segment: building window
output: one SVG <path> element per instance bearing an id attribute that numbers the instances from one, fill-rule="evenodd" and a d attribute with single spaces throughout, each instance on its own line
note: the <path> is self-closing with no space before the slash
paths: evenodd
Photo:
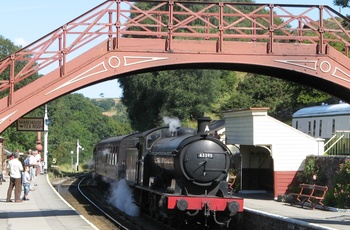
<path id="1" fill-rule="evenodd" d="M 313 123 L 313 136 L 315 136 L 316 124 L 316 120 L 314 120 Z"/>
<path id="2" fill-rule="evenodd" d="M 320 120 L 319 125 L 319 137 L 323 136 L 322 135 L 322 120 Z"/>
<path id="3" fill-rule="evenodd" d="M 311 121 L 309 121 L 308 124 L 308 134 L 311 135 Z"/>

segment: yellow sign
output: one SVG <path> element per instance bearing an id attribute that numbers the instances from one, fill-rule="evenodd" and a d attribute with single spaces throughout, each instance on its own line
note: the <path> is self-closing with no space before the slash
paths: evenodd
<path id="1" fill-rule="evenodd" d="M 21 118 L 17 120 L 17 131 L 44 131 L 44 119 L 42 118 Z"/>

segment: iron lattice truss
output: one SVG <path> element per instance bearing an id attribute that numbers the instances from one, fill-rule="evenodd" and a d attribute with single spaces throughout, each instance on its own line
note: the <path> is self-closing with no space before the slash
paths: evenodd
<path id="1" fill-rule="evenodd" d="M 349 30 L 350 20 L 328 6 L 318 5 L 263 4 L 224 2 L 207 2 L 165 1 L 136 1 L 108 0 L 27 46 L 0 61 L 0 98 L 8 96 L 8 104 L 11 105 L 15 90 L 30 83 L 30 76 L 39 72 L 41 77 L 52 70 L 60 68 L 60 78 L 64 78 L 67 73 L 66 64 L 70 60 L 89 49 L 95 45 L 107 40 L 108 50 L 123 50 L 120 38 L 152 38 L 164 43 L 164 52 L 177 52 L 171 48 L 174 40 L 216 40 L 216 47 L 215 52 L 225 52 L 223 42 L 230 41 L 268 43 L 266 53 L 273 53 L 275 43 L 290 43 L 317 44 L 317 53 L 325 52 L 327 44 L 335 47 L 348 57 L 349 41 L 350 41 Z M 150 8 L 144 9 L 145 4 Z M 58 79 L 52 79 L 53 83 Z M 22 85 L 18 86 L 21 81 Z"/>

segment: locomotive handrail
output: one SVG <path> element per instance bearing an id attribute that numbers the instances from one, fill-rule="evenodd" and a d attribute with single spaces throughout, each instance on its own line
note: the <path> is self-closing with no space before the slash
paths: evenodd
<path id="1" fill-rule="evenodd" d="M 326 44 L 337 45 L 348 56 L 350 30 L 339 21 L 343 20 L 348 26 L 350 22 L 347 18 L 328 6 L 320 5 L 268 4 L 225 2 L 196 2 L 167 0 L 169 1 L 155 1 L 135 0 L 131 1 L 117 0 L 107 0 L 84 14 L 76 18 L 27 46 L 1 60 L 0 65 L 0 99 L 8 95 L 8 106 L 13 105 L 15 91 L 36 80 L 29 77 L 36 73 L 41 73 L 40 78 L 55 69 L 60 69 L 59 75 L 49 81 L 53 83 L 62 78 L 75 69 L 68 69 L 66 63 L 92 47 L 86 44 L 100 43 L 102 41 L 107 41 L 109 51 L 116 50 L 123 51 L 122 38 L 144 38 L 155 39 L 164 44 L 164 51 L 174 52 L 173 47 L 174 40 L 213 40 L 217 42 L 216 52 L 225 52 L 224 42 L 240 42 L 244 41 L 268 44 L 266 52 L 271 54 L 274 50 L 274 44 L 290 42 L 298 44 L 305 43 L 319 45 L 315 53 L 327 54 Z M 150 9 L 142 9 L 133 3 L 145 2 L 153 4 Z M 136 51 L 147 51 L 148 47 L 138 47 Z M 196 11 L 190 9 L 190 6 L 195 4 L 203 7 L 196 7 Z M 299 13 L 293 13 L 294 9 L 303 10 Z M 317 19 L 312 16 L 315 11 L 317 15 Z M 191 53 L 190 46 L 188 52 Z"/>

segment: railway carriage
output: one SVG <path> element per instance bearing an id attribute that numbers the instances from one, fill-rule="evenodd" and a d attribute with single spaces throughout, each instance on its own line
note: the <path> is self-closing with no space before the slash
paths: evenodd
<path id="1" fill-rule="evenodd" d="M 297 129 L 311 136 L 316 137 L 322 138 L 326 140 L 330 139 L 334 135 L 336 131 L 350 131 L 350 105 L 346 103 L 342 103 L 332 105 L 324 104 L 319 106 L 315 106 L 303 108 L 299 110 L 293 114 L 292 126 Z"/>
<path id="2" fill-rule="evenodd" d="M 209 118 L 199 118 L 198 123 L 198 130 L 190 128 L 179 128 L 172 130 L 167 127 L 156 128 L 140 133 L 110 138 L 100 141 L 95 147 L 94 151 L 95 171 L 100 181 L 111 182 L 124 178 L 133 190 L 136 204 L 151 216 L 172 223 L 178 223 L 201 222 L 209 226 L 224 226 L 228 227 L 240 220 L 240 215 L 243 211 L 243 199 L 232 196 L 228 189 L 227 176 L 230 163 L 230 151 L 223 143 L 209 135 Z"/>

